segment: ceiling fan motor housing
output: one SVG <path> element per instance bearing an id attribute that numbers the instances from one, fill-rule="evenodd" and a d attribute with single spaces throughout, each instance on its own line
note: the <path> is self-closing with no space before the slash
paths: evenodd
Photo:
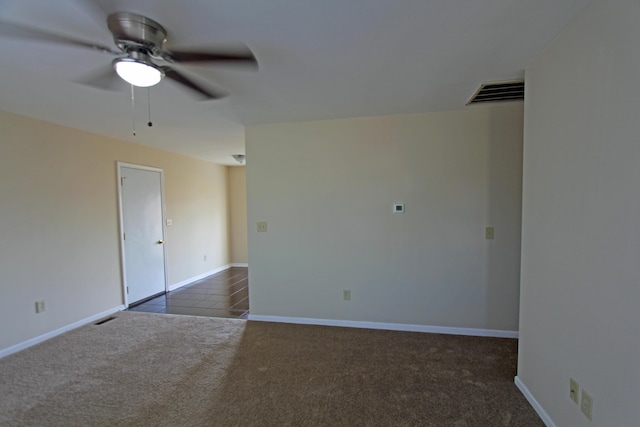
<path id="1" fill-rule="evenodd" d="M 67 36 L 63 36 L 11 22 L 5 22 L 0 15 L 0 36 L 11 36 L 24 39 L 35 40 L 88 49 L 116 56 L 112 63 L 112 67 L 121 78 L 132 86 L 149 87 L 158 83 L 165 77 L 184 88 L 192 91 L 205 100 L 219 99 L 228 95 L 224 92 L 203 86 L 172 66 L 173 64 L 224 63 L 249 66 L 257 70 L 257 61 L 251 50 L 246 47 L 235 47 L 231 49 L 187 50 L 165 50 L 167 32 L 164 27 L 157 22 L 139 14 L 127 12 L 116 12 L 107 16 L 107 24 L 117 48 Z M 103 68 L 99 75 L 95 75 L 91 82 L 87 81 L 87 85 L 103 89 L 110 89 L 113 70 Z"/>
<path id="2" fill-rule="evenodd" d="M 166 31 L 159 23 L 141 15 L 125 12 L 118 12 L 109 15 L 107 21 L 109 29 L 113 35 L 114 41 L 119 48 L 125 52 L 141 51 L 155 57 L 160 57 L 167 35 Z"/>

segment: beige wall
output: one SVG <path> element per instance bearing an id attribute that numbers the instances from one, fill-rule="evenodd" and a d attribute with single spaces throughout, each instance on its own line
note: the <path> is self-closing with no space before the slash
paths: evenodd
<path id="1" fill-rule="evenodd" d="M 518 376 L 557 426 L 639 426 L 640 378 L 640 226 L 640 109 L 637 104 L 640 97 L 640 3 L 636 0 L 596 0 L 585 10 L 526 71 L 527 81 L 525 129 L 520 340 Z M 593 422 L 589 421 L 569 398 L 569 377 L 573 378 L 594 397 Z"/>
<path id="2" fill-rule="evenodd" d="M 251 314 L 517 331 L 519 290 L 522 141 L 523 106 L 517 105 L 469 109 L 465 111 L 254 126 L 246 128 L 249 242 Z M 495 240 L 484 240 L 484 230 L 487 225 L 495 226 Z M 393 202 L 405 202 L 405 214 L 392 214 Z M 256 233 L 256 221 L 268 221 L 268 233 Z M 343 289 L 351 289 L 352 301 L 343 301 Z"/>
<path id="3" fill-rule="evenodd" d="M 230 229 L 229 238 L 229 245 L 232 264 L 244 264 L 248 263 L 247 218 L 246 175 L 244 166 L 235 166 L 233 167 L 228 167 L 228 187 L 229 225 Z"/>
<path id="4" fill-rule="evenodd" d="M 166 215 L 173 220 L 173 226 L 167 228 L 168 281 L 171 285 L 220 267 L 229 263 L 227 239 L 226 172 L 225 167 L 125 142 L 115 140 L 0 111 L 0 270 L 0 350 L 102 312 L 122 304 L 117 204 L 116 161 L 121 161 L 163 168 L 165 172 Z M 46 312 L 36 315 L 33 306 L 36 300 L 45 300 Z"/>

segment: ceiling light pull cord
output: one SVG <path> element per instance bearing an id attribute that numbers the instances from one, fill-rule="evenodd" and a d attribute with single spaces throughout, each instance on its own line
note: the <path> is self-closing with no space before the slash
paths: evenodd
<path id="1" fill-rule="evenodd" d="M 136 136 L 135 121 L 135 114 L 134 95 L 134 85 L 131 85 L 131 96 L 132 116 L 132 125 L 133 135 Z"/>
<path id="2" fill-rule="evenodd" d="M 151 115 L 150 96 L 150 87 L 147 87 L 148 109 L 148 126 L 150 127 L 153 125 L 151 119 Z"/>

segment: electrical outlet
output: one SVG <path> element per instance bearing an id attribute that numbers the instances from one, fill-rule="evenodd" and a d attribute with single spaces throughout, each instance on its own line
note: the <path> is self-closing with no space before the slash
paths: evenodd
<path id="1" fill-rule="evenodd" d="M 257 223 L 257 231 L 260 232 L 267 232 L 267 222 L 265 221 L 260 221 L 258 222 Z"/>
<path id="2" fill-rule="evenodd" d="M 42 301 L 37 301 L 35 304 L 35 311 L 36 313 L 40 313 L 45 311 L 45 304 L 44 300 L 40 300 Z"/>
<path id="3" fill-rule="evenodd" d="M 570 397 L 573 402 L 577 405 L 578 404 L 579 396 L 579 384 L 572 378 L 570 378 Z"/>
<path id="4" fill-rule="evenodd" d="M 351 291 L 349 290 L 344 290 L 343 293 L 343 300 L 347 301 L 351 300 Z"/>
<path id="5" fill-rule="evenodd" d="M 592 396 L 583 389 L 582 393 L 581 406 L 580 404 L 581 410 L 589 420 L 592 420 L 593 398 Z"/>
<path id="6" fill-rule="evenodd" d="M 485 232 L 485 239 L 494 239 L 494 227 L 486 227 Z"/>

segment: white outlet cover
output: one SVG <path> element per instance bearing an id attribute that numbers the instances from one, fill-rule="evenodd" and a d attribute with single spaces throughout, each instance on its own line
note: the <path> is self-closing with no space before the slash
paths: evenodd
<path id="1" fill-rule="evenodd" d="M 580 408 L 581 408 L 581 412 L 590 420 L 592 420 L 593 401 L 593 397 L 583 389 Z"/>
<path id="2" fill-rule="evenodd" d="M 41 313 L 45 311 L 45 302 L 43 301 L 37 301 L 35 305 L 36 305 L 36 313 Z"/>

